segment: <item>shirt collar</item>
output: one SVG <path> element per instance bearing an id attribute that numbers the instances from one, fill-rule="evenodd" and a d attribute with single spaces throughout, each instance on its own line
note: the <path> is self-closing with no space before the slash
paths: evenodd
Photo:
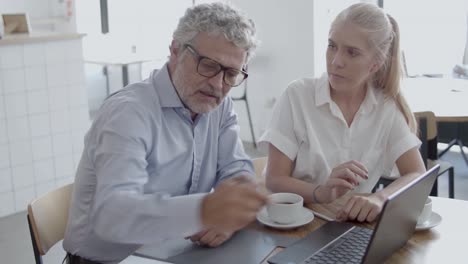
<path id="1" fill-rule="evenodd" d="M 376 89 L 372 84 L 369 84 L 368 87 L 366 94 L 366 96 L 361 106 L 362 109 L 361 112 L 363 114 L 371 113 L 373 109 L 373 107 L 377 105 L 377 101 L 376 96 L 375 94 L 377 90 Z"/>
<path id="2" fill-rule="evenodd" d="M 331 99 L 329 83 L 327 74 L 326 73 L 318 80 L 318 84 L 315 91 L 315 95 L 316 101 L 315 99 L 316 106 L 320 106 L 329 103 L 331 106 L 332 99 Z M 361 106 L 363 114 L 371 112 L 373 107 L 377 104 L 377 101 L 375 93 L 376 91 L 375 87 L 369 84 L 367 89 L 366 96 Z"/>
<path id="3" fill-rule="evenodd" d="M 173 108 L 181 107 L 183 108 L 184 106 L 178 95 L 170 77 L 168 69 L 168 64 L 166 63 L 161 69 L 152 73 L 152 78 L 154 86 L 158 95 L 160 99 L 160 103 L 162 107 L 175 107 Z"/>
<path id="4" fill-rule="evenodd" d="M 324 73 L 321 78 L 319 78 L 317 87 L 315 91 L 315 95 L 316 101 L 315 100 L 316 106 L 320 106 L 332 102 L 330 92 L 329 86 L 328 77 L 326 73 Z"/>

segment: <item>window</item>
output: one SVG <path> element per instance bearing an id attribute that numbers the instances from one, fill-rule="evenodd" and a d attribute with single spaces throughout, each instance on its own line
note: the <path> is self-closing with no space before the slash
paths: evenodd
<path id="1" fill-rule="evenodd" d="M 193 5 L 192 0 L 136 0 L 132 1 L 124 0 L 108 0 L 109 33 L 105 34 L 101 34 L 100 7 L 100 1 L 76 1 L 77 17 L 77 28 L 78 32 L 86 33 L 87 37 L 83 40 L 84 54 L 85 58 L 98 58 L 115 56 L 124 57 L 128 56 L 133 53 L 137 53 L 141 57 L 163 59 L 169 55 L 169 46 L 171 42 L 173 30 L 175 29 L 179 19 L 184 13 L 187 7 Z"/>
<path id="2" fill-rule="evenodd" d="M 467 35 L 468 1 L 464 0 L 449 0 L 445 1 L 437 0 L 419 0 L 415 1 L 397 0 L 384 1 L 384 8 L 396 19 L 400 26 L 401 42 L 401 47 L 404 53 L 409 76 L 410 75 L 433 74 L 445 74 L 450 75 L 455 65 L 462 63 L 466 47 Z"/>

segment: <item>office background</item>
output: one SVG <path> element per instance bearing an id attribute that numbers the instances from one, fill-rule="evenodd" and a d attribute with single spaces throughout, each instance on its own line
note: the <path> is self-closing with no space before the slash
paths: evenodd
<path id="1" fill-rule="evenodd" d="M 72 181 L 82 147 L 82 137 L 89 125 L 95 112 L 107 94 L 106 87 L 112 92 L 122 88 L 122 72 L 120 64 L 109 65 L 106 75 L 103 69 L 106 60 L 133 60 L 139 62 L 129 67 L 129 81 L 133 82 L 146 77 L 153 68 L 162 66 L 167 57 L 172 32 L 185 9 L 193 4 L 193 0 L 108 0 L 109 32 L 103 35 L 101 28 L 99 0 L 0 0 L 0 14 L 13 13 L 27 13 L 31 22 L 32 32 L 52 32 L 60 34 L 79 33 L 87 34 L 81 40 L 56 42 L 44 45 L 44 64 L 29 64 L 24 59 L 30 46 L 22 45 L 13 48 L 9 45 L 0 45 L 0 256 L 12 256 L 15 263 L 31 263 L 29 255 L 17 259 L 24 246 L 31 255 L 29 236 L 26 228 L 24 211 L 28 201 L 54 188 Z M 278 0 L 231 0 L 233 4 L 245 11 L 256 23 L 261 44 L 249 67 L 250 76 L 247 85 L 254 135 L 256 139 L 260 137 L 276 101 L 289 82 L 304 76 L 320 76 L 325 70 L 325 53 L 329 24 L 339 11 L 358 0 L 347 0 L 314 1 L 306 0 L 283 1 Z M 455 65 L 468 64 L 468 2 L 461 0 L 437 1 L 433 0 L 417 1 L 392 0 L 388 1 L 379 1 L 400 23 L 403 47 L 409 76 L 452 76 Z M 455 148 L 443 158 L 454 164 L 456 169 L 456 199 L 468 199 L 468 169 Z M 56 79 L 60 74 L 45 72 L 44 87 L 38 88 L 34 78 L 27 74 L 27 69 L 41 69 L 50 63 L 58 73 L 62 70 L 56 65 L 60 54 L 67 60 L 60 61 L 65 65 L 74 65 L 69 70 L 69 79 Z M 250 155 L 254 157 L 264 155 L 266 150 L 253 148 L 247 112 L 243 102 L 237 102 L 235 106 L 239 115 L 242 138 Z M 58 90 L 59 86 L 67 88 L 69 101 L 53 100 L 40 91 Z M 37 116 L 49 115 L 50 128 L 42 127 Z M 445 178 L 441 178 L 441 196 L 447 196 Z M 24 67 L 24 72 L 12 79 L 9 73 Z M 242 95 L 244 86 L 232 90 L 232 96 Z M 13 113 L 18 134 L 11 129 L 11 113 Z M 19 104 L 10 100 L 20 98 L 18 94 L 24 94 L 26 99 Z M 24 146 L 21 153 L 11 154 L 17 146 Z M 61 108 L 68 109 L 69 116 L 62 113 Z M 39 126 L 33 129 L 33 118 Z M 22 89 L 17 89 L 19 82 L 24 84 Z M 38 175 L 46 170 L 47 177 Z M 100 64 L 90 62 L 99 60 L 104 62 Z M 25 105 L 19 111 L 17 105 Z M 10 235 L 17 238 L 7 240 Z M 67 120 L 75 121 L 66 125 Z M 198 3 L 214 1 L 194 1 Z"/>

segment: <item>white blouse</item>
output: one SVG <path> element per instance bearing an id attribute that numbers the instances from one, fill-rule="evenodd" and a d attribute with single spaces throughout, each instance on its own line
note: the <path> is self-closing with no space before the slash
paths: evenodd
<path id="1" fill-rule="evenodd" d="M 320 184 L 326 182 L 333 168 L 340 164 L 354 159 L 363 163 L 369 171 L 369 179 L 361 182 L 354 192 L 370 192 L 382 175 L 390 175 L 397 159 L 407 151 L 422 144 L 416 135 L 411 132 L 405 120 L 404 116 L 398 108 L 394 100 L 387 98 L 381 91 L 371 87 L 367 91 L 365 98 L 349 128 L 338 105 L 331 98 L 328 77 L 325 73 L 321 78 L 305 78 L 297 80 L 291 83 L 278 101 L 266 130 L 260 140 L 260 144 L 271 143 L 296 164 L 291 176 L 308 182 Z"/>

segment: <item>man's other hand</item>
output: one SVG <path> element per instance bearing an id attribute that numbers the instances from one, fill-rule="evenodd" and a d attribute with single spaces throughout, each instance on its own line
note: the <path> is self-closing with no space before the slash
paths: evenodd
<path id="1" fill-rule="evenodd" d="M 221 232 L 214 229 L 207 229 L 193 235 L 189 237 L 191 241 L 200 245 L 210 247 L 216 247 L 220 245 L 230 238 L 234 232 L 224 231 Z"/>

